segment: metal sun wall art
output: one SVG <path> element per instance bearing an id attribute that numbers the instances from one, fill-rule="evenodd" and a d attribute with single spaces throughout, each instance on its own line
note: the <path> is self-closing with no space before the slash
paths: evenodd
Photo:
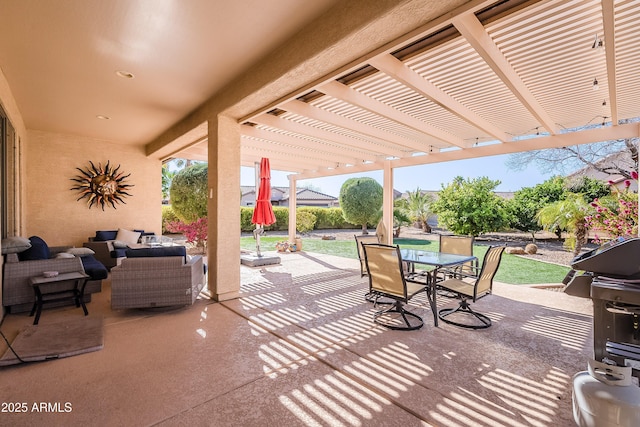
<path id="1" fill-rule="evenodd" d="M 90 165 L 84 169 L 76 168 L 82 174 L 70 179 L 78 184 L 70 189 L 80 191 L 80 196 L 77 201 L 87 197 L 88 207 L 99 206 L 104 210 L 105 206 L 110 206 L 116 209 L 116 204 L 121 203 L 126 204 L 123 197 L 132 196 L 126 191 L 134 185 L 124 182 L 131 174 L 124 174 L 124 172 L 119 172 L 120 164 L 115 168 L 111 168 L 108 160 L 104 168 L 99 162 L 97 168 L 93 162 L 89 161 Z"/>

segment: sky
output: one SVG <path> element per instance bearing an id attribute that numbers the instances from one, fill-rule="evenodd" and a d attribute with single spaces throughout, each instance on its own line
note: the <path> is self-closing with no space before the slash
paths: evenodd
<path id="1" fill-rule="evenodd" d="M 476 178 L 485 176 L 492 180 L 498 180 L 502 183 L 496 187 L 496 191 L 515 191 L 525 187 L 531 187 L 543 182 L 552 176 L 552 173 L 542 174 L 534 164 L 521 171 L 515 171 L 507 168 L 506 163 L 509 155 L 495 156 L 394 169 L 394 188 L 400 192 L 413 191 L 417 189 L 436 191 L 442 189 L 442 184 L 447 185 L 457 176 L 465 178 Z M 371 172 L 302 180 L 297 182 L 298 188 L 310 184 L 316 190 L 328 195 L 338 197 L 343 182 L 347 179 L 353 177 L 370 177 L 375 179 L 382 185 L 383 175 L 382 171 Z M 242 167 L 241 174 L 241 185 L 255 185 L 255 173 L 254 168 Z M 279 171 L 272 171 L 272 186 L 288 186 L 288 173 Z"/>

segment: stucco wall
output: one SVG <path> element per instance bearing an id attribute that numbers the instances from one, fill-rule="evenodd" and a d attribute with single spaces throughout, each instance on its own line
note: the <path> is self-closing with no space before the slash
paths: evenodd
<path id="1" fill-rule="evenodd" d="M 28 130 L 25 151 L 26 174 L 25 223 L 26 236 L 39 235 L 51 246 L 68 245 L 81 246 L 96 230 L 141 229 L 161 234 L 161 161 L 145 157 L 144 147 L 137 147 L 81 137 Z M 104 210 L 94 205 L 90 210 L 85 199 L 77 202 L 78 192 L 69 190 L 75 183 L 70 179 L 79 174 L 75 167 L 86 168 L 90 162 L 105 164 L 108 160 L 112 166 L 121 164 L 121 170 L 131 174 L 127 182 L 134 185 L 128 192 L 133 196 L 124 198 L 126 204 L 118 204 L 116 209 L 109 207 Z"/>

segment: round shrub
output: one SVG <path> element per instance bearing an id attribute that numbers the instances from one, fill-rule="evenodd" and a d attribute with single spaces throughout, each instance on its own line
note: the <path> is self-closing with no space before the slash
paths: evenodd
<path id="1" fill-rule="evenodd" d="M 208 175 L 207 163 L 199 163 L 188 167 L 178 172 L 172 180 L 170 191 L 172 208 L 177 216 L 186 223 L 190 223 L 202 217 L 207 217 Z"/>
<path id="2" fill-rule="evenodd" d="M 351 178 L 345 181 L 342 186 L 340 192 L 339 199 L 343 214 L 345 220 L 352 223 L 362 225 L 363 233 L 366 233 L 367 223 L 372 223 L 383 203 L 383 191 L 382 187 L 376 180 L 366 177 L 361 178 Z"/>

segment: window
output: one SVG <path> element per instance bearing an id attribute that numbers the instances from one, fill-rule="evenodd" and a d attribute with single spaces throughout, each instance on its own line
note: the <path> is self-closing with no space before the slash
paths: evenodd
<path id="1" fill-rule="evenodd" d="M 17 151 L 16 134 L 14 129 L 2 107 L 0 105 L 0 201 L 0 206 L 2 219 L 1 230 L 2 239 L 17 234 L 16 219 L 16 206 L 17 202 L 16 193 L 17 191 L 15 178 Z"/>

